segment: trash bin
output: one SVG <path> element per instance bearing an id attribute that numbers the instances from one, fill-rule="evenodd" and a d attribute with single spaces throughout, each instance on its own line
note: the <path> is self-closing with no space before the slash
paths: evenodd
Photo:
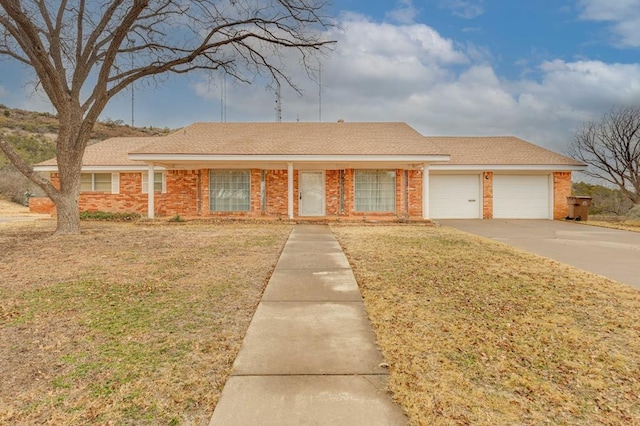
<path id="1" fill-rule="evenodd" d="M 569 208 L 569 216 L 566 217 L 566 220 L 584 221 L 588 221 L 588 215 L 592 200 L 592 197 L 588 196 L 568 196 L 567 200 Z"/>

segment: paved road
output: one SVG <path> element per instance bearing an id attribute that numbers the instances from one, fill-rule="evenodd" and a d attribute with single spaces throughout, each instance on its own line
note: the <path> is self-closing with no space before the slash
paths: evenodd
<path id="1" fill-rule="evenodd" d="M 494 219 L 492 220 L 438 220 L 441 224 L 506 243 L 511 245 L 579 268 L 594 273 L 640 288 L 640 233 L 597 227 L 571 222 L 543 220 L 510 220 Z"/>

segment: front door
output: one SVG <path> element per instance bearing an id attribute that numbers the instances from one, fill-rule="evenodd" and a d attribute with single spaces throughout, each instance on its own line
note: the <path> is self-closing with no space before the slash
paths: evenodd
<path id="1" fill-rule="evenodd" d="M 300 172 L 299 210 L 301 216 L 324 216 L 325 201 L 324 198 L 324 172 Z"/>

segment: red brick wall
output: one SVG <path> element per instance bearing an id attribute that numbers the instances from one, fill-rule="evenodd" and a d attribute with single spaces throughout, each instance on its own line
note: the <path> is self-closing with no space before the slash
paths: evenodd
<path id="1" fill-rule="evenodd" d="M 178 170 L 165 172 L 167 194 L 155 193 L 155 212 L 157 216 L 172 216 L 177 214 L 187 217 L 204 216 L 259 217 L 286 218 L 288 213 L 287 178 L 287 170 L 265 170 L 265 207 L 262 211 L 260 188 L 262 171 L 258 169 L 251 169 L 251 207 L 249 212 L 209 212 L 209 169 L 201 170 Z M 403 170 L 396 170 L 396 211 L 388 213 L 364 212 L 355 212 L 354 189 L 354 169 L 345 169 L 344 174 L 344 211 L 340 212 L 340 170 L 329 170 L 325 171 L 326 217 L 342 217 L 388 219 L 407 217 L 417 219 L 422 217 L 422 170 L 409 170 L 406 175 Z M 142 194 L 142 174 L 138 172 L 120 173 L 120 194 L 97 192 L 82 192 L 80 196 L 80 211 L 136 212 L 147 215 L 147 194 Z M 568 215 L 567 196 L 571 195 L 571 171 L 553 172 L 554 204 L 553 219 L 563 219 Z M 493 217 L 493 172 L 487 171 L 482 174 L 483 188 L 483 218 L 488 219 Z M 48 198 L 31 198 L 30 203 L 30 211 L 54 214 L 55 206 Z M 294 216 L 298 216 L 298 182 L 299 170 L 294 172 Z M 55 187 L 59 187 L 59 178 L 54 172 L 50 178 Z"/>
<path id="2" fill-rule="evenodd" d="M 483 219 L 493 219 L 493 172 L 484 172 L 482 175 L 483 205 Z"/>
<path id="3" fill-rule="evenodd" d="M 146 215 L 147 211 L 148 194 L 142 192 L 142 172 L 128 172 L 119 174 L 120 185 L 118 194 L 113 194 L 109 192 L 81 192 L 79 202 L 79 211 L 135 212 Z M 163 194 L 156 191 L 154 199 L 155 214 L 159 216 L 172 216 L 178 214 L 184 216 L 196 216 L 198 212 L 197 183 L 198 171 L 192 170 L 177 170 L 175 171 L 167 171 L 165 175 L 167 192 Z M 50 179 L 54 186 L 59 187 L 59 176 L 53 172 Z"/>
<path id="4" fill-rule="evenodd" d="M 30 212 L 34 213 L 47 214 L 55 215 L 55 205 L 52 200 L 47 197 L 30 197 L 29 200 L 29 208 Z"/>
<path id="5" fill-rule="evenodd" d="M 267 216 L 276 216 L 286 218 L 288 214 L 288 185 L 287 170 L 268 170 L 265 174 L 265 197 L 266 206 L 264 214 Z"/>
<path id="6" fill-rule="evenodd" d="M 423 216 L 422 205 L 423 207 L 422 198 L 423 172 L 420 170 L 410 170 L 408 173 L 408 215 L 412 218 L 422 218 Z"/>
<path id="7" fill-rule="evenodd" d="M 566 197 L 571 195 L 572 191 L 572 173 L 569 171 L 564 171 L 562 172 L 554 172 L 553 177 L 553 185 L 554 195 L 553 193 L 554 207 L 553 218 L 557 220 L 563 220 L 569 215 L 569 209 Z"/>
<path id="8" fill-rule="evenodd" d="M 325 174 L 325 185 L 326 207 L 326 216 L 339 216 L 342 214 L 340 210 L 340 201 L 341 197 L 340 190 L 340 170 L 327 170 Z"/>

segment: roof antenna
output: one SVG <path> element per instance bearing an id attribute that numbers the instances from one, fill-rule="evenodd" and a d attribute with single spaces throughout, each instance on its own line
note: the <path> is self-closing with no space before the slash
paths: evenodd
<path id="1" fill-rule="evenodd" d="M 275 109 L 276 113 L 276 122 L 281 122 L 282 120 L 282 116 L 281 95 L 281 87 L 280 83 L 277 79 L 276 82 L 277 85 L 276 90 L 276 105 Z"/>
<path id="2" fill-rule="evenodd" d="M 319 62 L 319 82 L 318 86 L 319 106 L 319 122 L 322 122 L 322 65 L 320 61 Z"/>
<path id="3" fill-rule="evenodd" d="M 226 77 L 223 73 L 222 78 L 221 85 L 220 106 L 220 122 L 227 122 L 226 111 Z"/>

